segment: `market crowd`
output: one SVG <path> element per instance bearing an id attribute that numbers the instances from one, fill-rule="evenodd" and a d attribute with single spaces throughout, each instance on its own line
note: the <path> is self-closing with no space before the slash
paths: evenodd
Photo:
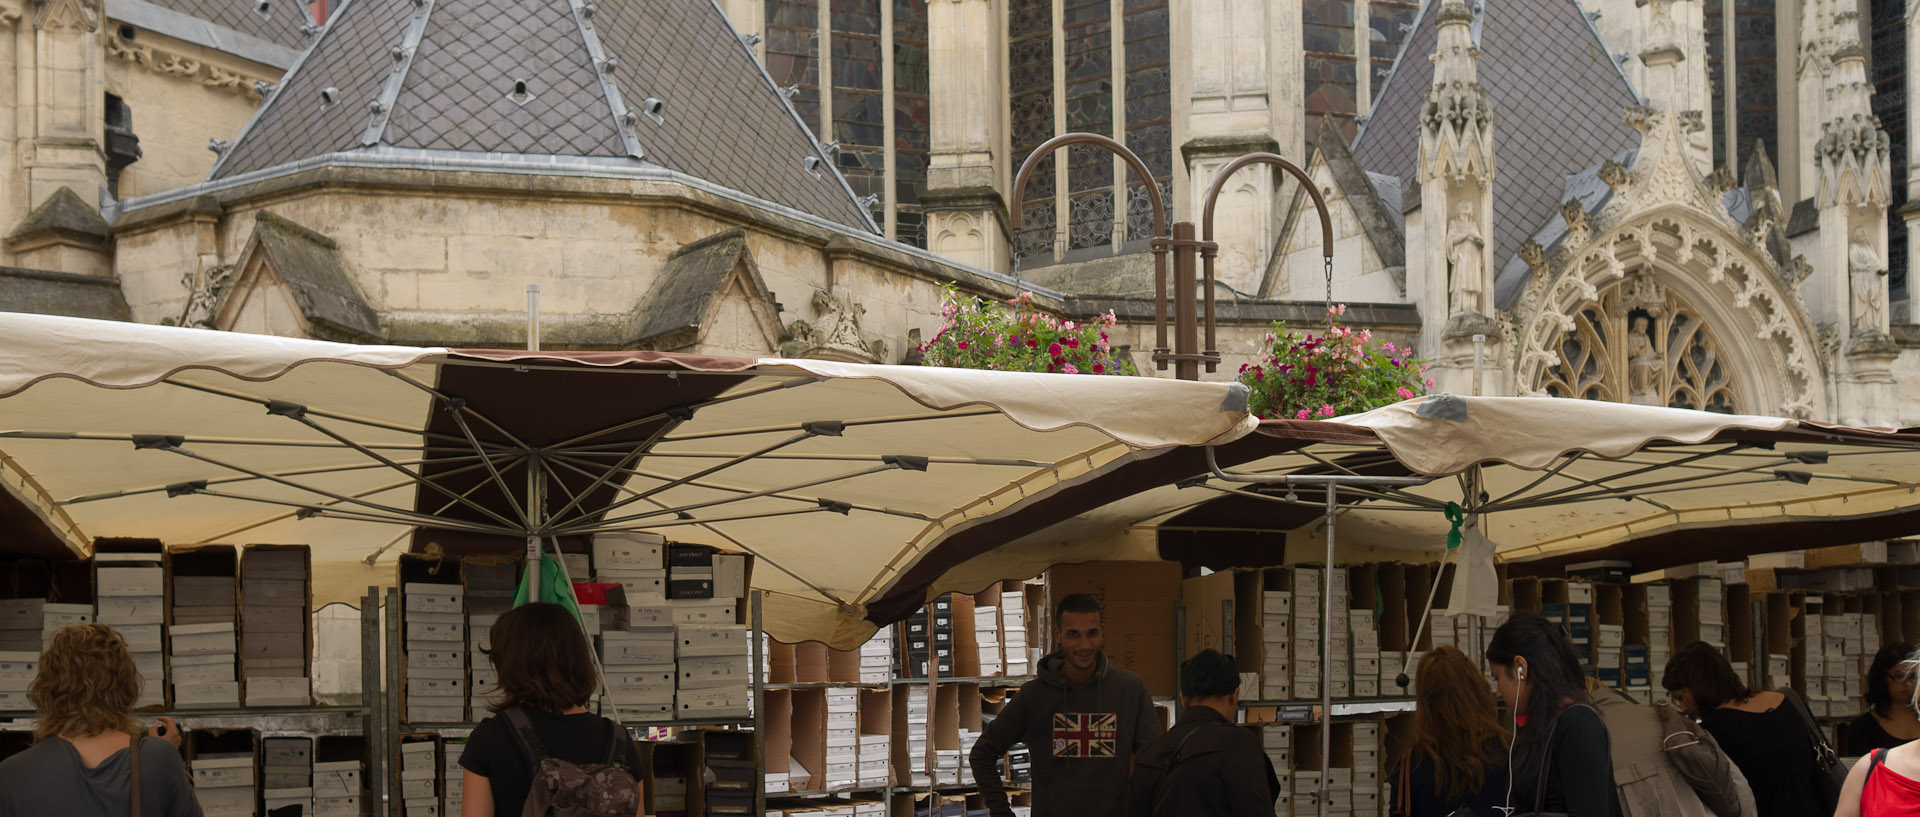
<path id="1" fill-rule="evenodd" d="M 1887 817 L 1920 813 L 1920 698 L 1913 675 L 1920 656 L 1903 644 L 1880 650 L 1865 681 L 1868 709 L 1848 726 L 1844 754 L 1828 746 L 1804 702 L 1793 692 L 1749 689 L 1720 650 L 1700 642 L 1677 651 L 1663 671 L 1667 701 L 1640 702 L 1590 675 L 1563 627 L 1535 615 L 1515 614 L 1494 631 L 1484 651 L 1493 685 L 1461 650 L 1442 646 L 1418 658 L 1412 746 L 1391 764 L 1388 812 L 1396 817 L 1655 817 Z M 1033 817 L 1270 817 L 1281 804 L 1280 781 L 1255 732 L 1238 725 L 1240 675 L 1233 657 L 1206 649 L 1178 667 L 1181 716 L 1165 730 L 1142 678 L 1110 664 L 1104 651 L 1103 610 L 1093 597 L 1075 594 L 1060 600 L 1054 612 L 1055 649 L 984 730 L 968 759 L 991 817 L 1012 817 L 999 766 L 1010 748 L 1022 743 L 1030 750 Z M 637 750 L 614 723 L 585 709 L 597 686 L 590 645 L 566 608 L 535 602 L 499 617 L 487 655 L 498 671 L 503 697 L 475 729 L 458 762 L 466 775 L 461 817 L 565 814 L 645 817 L 644 770 Z M 65 627 L 50 639 L 27 693 L 37 712 L 35 745 L 0 763 L 0 817 L 35 815 L 198 817 L 201 813 L 178 752 L 180 729 L 167 717 L 141 731 L 133 713 L 141 682 L 122 636 L 102 624 Z"/>

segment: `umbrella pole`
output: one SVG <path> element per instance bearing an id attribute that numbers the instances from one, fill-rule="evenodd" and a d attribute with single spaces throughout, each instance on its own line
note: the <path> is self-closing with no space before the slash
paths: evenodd
<path id="1" fill-rule="evenodd" d="M 527 510 L 529 525 L 525 551 L 526 569 L 532 578 L 528 583 L 528 603 L 540 602 L 541 566 L 541 538 L 538 532 L 541 522 L 541 509 L 543 505 L 542 487 L 539 475 L 537 451 L 529 451 L 527 466 L 527 487 L 528 503 Z"/>
<path id="2" fill-rule="evenodd" d="M 1333 590 L 1333 573 L 1335 569 L 1335 528 L 1337 505 L 1337 482 L 1328 482 L 1325 487 L 1326 503 L 1326 552 L 1323 567 L 1322 617 L 1321 634 L 1322 641 L 1321 680 L 1321 764 L 1318 797 L 1318 815 L 1328 817 L 1330 809 L 1331 730 L 1332 726 L 1331 665 L 1332 652 L 1331 625 Z"/>

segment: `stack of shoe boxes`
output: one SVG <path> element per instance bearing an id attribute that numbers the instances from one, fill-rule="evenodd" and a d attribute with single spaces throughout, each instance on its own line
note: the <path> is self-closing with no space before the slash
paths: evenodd
<path id="1" fill-rule="evenodd" d="M 64 627 L 88 624 L 94 621 L 94 605 L 47 602 L 43 609 L 42 643 L 48 642 L 56 632 Z"/>
<path id="2" fill-rule="evenodd" d="M 238 649 L 236 621 L 237 613 L 237 552 L 228 545 L 174 550 L 168 554 L 172 591 L 167 632 L 174 707 L 181 708 L 208 707 L 235 707 L 241 703 L 240 685 L 236 672 Z"/>
<path id="3" fill-rule="evenodd" d="M 97 552 L 95 558 L 96 620 L 113 628 L 123 636 L 144 682 L 137 707 L 164 706 L 167 694 L 162 632 L 165 615 L 165 586 L 161 552 L 155 551 Z"/>
<path id="4" fill-rule="evenodd" d="M 653 817 L 685 817 L 688 806 L 688 779 L 686 770 L 675 768 L 655 768 L 650 792 L 653 802 Z"/>
<path id="5" fill-rule="evenodd" d="M 1032 776 L 1031 765 L 1031 751 L 1023 744 L 1017 744 L 1009 750 L 1006 757 L 1007 777 L 1009 781 L 1022 786 L 1030 781 Z"/>
<path id="6" fill-rule="evenodd" d="M 996 676 L 1002 674 L 1004 667 L 1001 638 L 1002 628 L 999 618 L 1000 607 L 996 606 L 976 606 L 973 612 L 979 663 L 979 673 L 983 676 Z"/>
<path id="7" fill-rule="evenodd" d="M 311 658 L 312 617 L 310 552 L 305 545 L 250 545 L 243 550 L 239 572 L 241 664 L 245 699 L 248 706 L 304 706 L 312 703 Z"/>
<path id="8" fill-rule="evenodd" d="M 859 681 L 866 684 L 885 683 L 890 680 L 894 649 L 894 628 L 886 627 L 876 631 L 872 637 L 859 648 Z"/>
<path id="9" fill-rule="evenodd" d="M 902 624 L 906 638 L 905 663 L 901 676 L 911 678 L 926 678 L 931 670 L 944 677 L 953 675 L 952 649 L 953 627 L 951 598 L 942 595 L 925 608 L 909 616 Z"/>
<path id="10" fill-rule="evenodd" d="M 1353 675 L 1352 696 L 1358 698 L 1373 698 L 1381 695 L 1383 686 L 1381 654 L 1379 641 L 1380 631 L 1378 619 L 1374 610 L 1353 610 L 1349 613 L 1352 655 L 1352 669 Z"/>
<path id="11" fill-rule="evenodd" d="M 661 536 L 643 533 L 607 533 L 594 536 L 592 565 L 596 582 L 622 584 L 627 604 L 633 606 L 663 606 L 667 600 L 666 541 Z"/>
<path id="12" fill-rule="evenodd" d="M 1001 640 L 1006 660 L 1006 676 L 1021 677 L 1032 674 L 1033 668 L 1027 635 L 1026 594 L 1024 590 L 1003 590 L 1001 610 L 1002 635 Z"/>
<path id="13" fill-rule="evenodd" d="M 1381 817 L 1385 812 L 1381 795 L 1382 789 L 1381 724 L 1377 722 L 1363 721 L 1352 724 L 1353 763 L 1352 778 L 1352 806 L 1354 817 Z"/>
<path id="14" fill-rule="evenodd" d="M 1292 660 L 1291 694 L 1293 699 L 1317 699 L 1321 697 L 1322 623 L 1323 572 L 1320 568 L 1302 567 L 1294 570 L 1293 609 L 1293 621 L 1290 631 L 1292 641 L 1288 651 Z M 1272 694 L 1263 692 L 1267 697 L 1272 698 Z"/>
<path id="15" fill-rule="evenodd" d="M 753 792 L 755 765 L 753 736 L 748 733 L 729 731 L 701 732 L 704 787 L 704 804 L 706 817 L 727 817 L 752 815 L 754 796 Z"/>
<path id="16" fill-rule="evenodd" d="M 891 757 L 892 695 L 889 689 L 859 691 L 860 726 L 857 744 L 858 783 L 863 788 L 877 788 L 891 785 Z"/>
<path id="17" fill-rule="evenodd" d="M 1292 728 L 1284 724 L 1268 724 L 1260 728 L 1262 747 L 1278 779 L 1281 796 L 1276 804 L 1276 814 L 1286 814 L 1287 802 L 1286 794 L 1292 790 Z"/>
<path id="18" fill-rule="evenodd" d="M 437 738 L 422 735 L 404 738 L 400 748 L 400 798 L 403 805 L 402 817 L 438 817 L 442 814 L 437 783 L 440 770 Z"/>
<path id="19" fill-rule="evenodd" d="M 0 599 L 0 710 L 29 710 L 34 708 L 26 703 L 25 694 L 37 667 L 38 656 L 42 651 L 46 602 L 41 599 Z"/>
<path id="20" fill-rule="evenodd" d="M 1262 591 L 1261 604 L 1262 645 L 1264 656 L 1261 671 L 1261 686 L 1260 697 L 1267 700 L 1289 700 L 1292 696 L 1291 660 L 1293 612 L 1293 592 L 1283 589 L 1267 589 Z"/>
<path id="21" fill-rule="evenodd" d="M 467 645 L 465 630 L 465 591 L 461 583 L 407 582 L 403 584 L 404 702 L 402 721 L 410 723 L 465 723 L 466 697 Z M 408 565 L 403 556 L 402 569 L 405 577 Z M 433 771 L 432 761 L 428 761 L 427 772 Z"/>
<path id="22" fill-rule="evenodd" d="M 315 814 L 313 753 L 314 739 L 307 737 L 268 737 L 262 739 L 262 786 L 265 809 L 269 814 L 278 809 L 293 806 L 299 807 L 298 814 Z"/>
<path id="23" fill-rule="evenodd" d="M 1668 585 L 1646 585 L 1647 599 L 1648 641 L 1644 660 L 1647 675 L 1644 681 L 1636 683 L 1633 658 L 1629 652 L 1628 683 L 1630 693 L 1637 688 L 1650 692 L 1656 676 L 1663 673 L 1672 653 L 1673 643 L 1672 631 L 1673 617 L 1672 592 Z"/>
<path id="24" fill-rule="evenodd" d="M 189 766 L 194 786 L 193 790 L 204 817 L 254 817 L 257 813 L 255 757 L 251 752 L 218 752 L 204 754 L 196 753 Z"/>
<path id="25" fill-rule="evenodd" d="M 442 813 L 446 817 L 457 817 L 461 814 L 463 806 L 463 789 L 464 777 L 462 768 L 459 764 L 459 758 L 466 745 L 466 740 L 444 739 L 442 743 L 441 763 Z"/>
<path id="26" fill-rule="evenodd" d="M 318 761 L 314 763 L 312 773 L 314 801 L 313 814 L 317 817 L 357 817 L 360 813 L 360 798 L 362 794 L 361 773 L 362 761 L 356 760 Z"/>
<path id="27" fill-rule="evenodd" d="M 615 611 L 612 626 L 600 633 L 601 655 L 609 695 L 623 718 L 658 721 L 671 719 L 674 703 L 676 642 L 671 608 L 667 606 L 666 542 L 662 537 L 641 533 L 595 535 L 593 545 L 593 566 L 596 581 L 621 584 L 627 608 Z"/>
<path id="28" fill-rule="evenodd" d="M 1724 594 L 1723 582 L 1719 579 L 1709 577 L 1697 579 L 1696 593 L 1700 640 L 1724 650 L 1726 646 L 1725 637 Z"/>
<path id="29" fill-rule="evenodd" d="M 467 691 L 468 695 L 469 721 L 477 722 L 489 716 L 487 706 L 498 698 L 497 674 L 485 650 L 490 649 L 490 630 L 500 615 L 510 610 L 518 582 L 521 559 L 516 556 L 467 557 L 461 565 L 467 623 L 466 642 L 469 671 Z M 583 616 L 593 608 L 582 607 Z"/>
<path id="30" fill-rule="evenodd" d="M 1333 596 L 1327 600 L 1331 610 L 1328 625 L 1331 629 L 1329 641 L 1330 682 L 1332 686 L 1332 697 L 1339 699 L 1353 698 L 1352 683 L 1353 679 L 1350 608 L 1349 571 L 1337 567 L 1331 571 Z"/>
<path id="31" fill-rule="evenodd" d="M 38 670 L 39 650 L 0 650 L 0 711 L 31 711 L 36 709 L 27 697 L 27 691 Z"/>
<path id="32" fill-rule="evenodd" d="M 675 627 L 676 644 L 674 657 L 677 664 L 678 676 L 674 691 L 676 719 L 697 720 L 745 718 L 750 714 L 750 679 L 748 674 L 749 628 L 734 624 L 680 624 Z"/>
<path id="33" fill-rule="evenodd" d="M 962 728 L 959 732 L 959 748 L 953 751 L 954 762 L 957 766 L 959 778 L 957 782 L 963 785 L 970 785 L 974 783 L 971 767 L 968 759 L 974 746 L 980 735 L 979 731 Z"/>
<path id="34" fill-rule="evenodd" d="M 907 755 L 909 771 L 909 786 L 923 787 L 932 783 L 928 765 L 931 718 L 929 691 L 924 685 L 908 686 L 906 692 Z"/>
<path id="35" fill-rule="evenodd" d="M 846 688 L 833 688 L 825 691 L 826 707 L 824 791 L 833 791 L 852 788 L 859 784 L 859 732 L 858 690 Z"/>

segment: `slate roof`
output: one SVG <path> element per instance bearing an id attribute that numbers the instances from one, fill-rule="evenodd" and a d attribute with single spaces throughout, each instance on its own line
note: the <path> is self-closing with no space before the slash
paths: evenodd
<path id="1" fill-rule="evenodd" d="M 1597 164 L 1565 178 L 1556 201 L 1578 200 L 1588 215 L 1597 214 L 1612 198 L 1612 187 L 1600 179 L 1601 164 Z M 1510 309 L 1519 298 L 1532 274 L 1531 267 L 1516 254 L 1505 261 L 1495 279 L 1495 304 L 1502 309 Z M 1529 237 L 1546 250 L 1552 250 L 1568 233 L 1568 224 L 1557 206 L 1545 223 Z M 1636 147 L 1611 157 L 1612 161 L 1625 167 L 1631 167 L 1637 154 Z"/>
<path id="2" fill-rule="evenodd" d="M 82 317 L 103 320 L 131 321 L 130 309 L 117 278 L 0 266 L 0 311 Z"/>
<path id="3" fill-rule="evenodd" d="M 594 4 L 576 0 L 438 0 L 418 7 L 413 0 L 348 0 L 209 175 L 215 181 L 338 152 L 377 151 L 389 156 L 417 152 L 425 163 L 450 151 L 495 161 L 534 163 L 559 174 L 565 168 L 663 168 L 864 231 L 876 231 L 869 215 L 712 0 L 616 0 Z M 659 123 L 640 110 L 649 97 L 664 102 Z M 802 164 L 808 155 L 820 158 L 818 177 Z M 322 93 L 334 88 L 331 104 Z"/>
<path id="4" fill-rule="evenodd" d="M 1624 110 L 1639 100 L 1576 0 L 1485 0 L 1473 27 L 1481 55 L 1477 73 L 1492 106 L 1497 172 L 1493 190 L 1494 262 L 1505 263 L 1522 243 L 1556 217 L 1567 178 L 1639 144 L 1638 134 L 1623 123 Z M 1421 15 L 1352 150 L 1366 170 L 1412 181 L 1418 160 L 1419 120 L 1433 76 L 1432 54 L 1437 40 L 1437 0 L 1432 0 Z"/>
<path id="5" fill-rule="evenodd" d="M 213 24 L 298 51 L 305 49 L 310 41 L 301 28 L 313 20 L 304 0 L 267 0 L 269 12 L 264 17 L 256 9 L 256 0 L 147 0 L 155 5 L 188 15 Z"/>

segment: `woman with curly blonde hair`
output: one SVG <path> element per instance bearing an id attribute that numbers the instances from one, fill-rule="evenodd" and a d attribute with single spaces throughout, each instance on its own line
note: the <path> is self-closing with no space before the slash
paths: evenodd
<path id="1" fill-rule="evenodd" d="M 169 718 L 160 718 L 167 728 L 167 737 L 149 742 L 133 739 L 138 729 L 131 712 L 139 697 L 142 681 L 122 636 L 106 625 L 90 624 L 66 627 L 55 633 L 39 660 L 38 671 L 27 692 L 37 711 L 36 743 L 31 748 L 0 763 L 0 817 L 57 813 L 79 817 L 126 817 L 134 800 L 132 782 L 137 774 L 140 814 L 161 817 L 198 817 L 201 813 L 177 750 L 179 731 Z M 160 738 L 157 726 L 148 735 Z M 137 745 L 138 759 L 129 751 Z"/>

